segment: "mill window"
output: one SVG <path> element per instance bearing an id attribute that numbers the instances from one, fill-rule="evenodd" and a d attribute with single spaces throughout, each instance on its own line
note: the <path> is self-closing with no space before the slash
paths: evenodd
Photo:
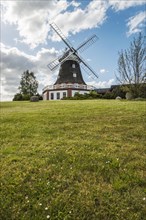
<path id="1" fill-rule="evenodd" d="M 72 68 L 75 68 L 76 67 L 75 64 L 72 64 Z"/>
<path id="2" fill-rule="evenodd" d="M 66 97 L 66 92 L 63 92 L 63 97 Z"/>
<path id="3" fill-rule="evenodd" d="M 51 93 L 51 100 L 55 99 L 54 98 L 54 93 Z"/>
<path id="4" fill-rule="evenodd" d="M 75 73 L 73 73 L 73 77 L 76 78 L 77 76 L 77 74 Z"/>
<path id="5" fill-rule="evenodd" d="M 60 99 L 60 93 L 58 91 L 57 95 L 57 99 Z"/>

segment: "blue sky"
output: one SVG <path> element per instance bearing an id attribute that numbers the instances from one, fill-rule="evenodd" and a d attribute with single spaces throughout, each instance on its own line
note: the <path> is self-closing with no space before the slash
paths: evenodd
<path id="1" fill-rule="evenodd" d="M 18 90 L 21 74 L 26 70 L 34 71 L 38 81 L 39 81 L 39 92 L 41 93 L 44 86 L 53 84 L 58 74 L 58 70 L 52 72 L 47 68 L 47 64 L 58 56 L 64 50 L 65 46 L 50 28 L 49 23 L 51 22 L 55 22 L 72 43 L 76 47 L 93 34 L 95 34 L 99 37 L 98 41 L 85 51 L 81 55 L 95 71 L 99 77 L 97 81 L 92 79 L 82 71 L 86 83 L 96 86 L 98 88 L 110 87 L 112 84 L 116 84 L 115 74 L 117 69 L 118 51 L 128 48 L 130 43 L 133 39 L 140 32 L 144 33 L 145 29 L 144 25 L 146 17 L 146 5 L 144 0 L 129 0 L 125 1 L 121 0 L 83 0 L 78 1 L 74 0 L 70 1 L 66 0 L 48 0 L 44 1 L 28 0 L 18 1 L 12 0 L 10 1 L 1 1 L 1 87 L 1 100 L 12 100 L 13 96 Z"/>

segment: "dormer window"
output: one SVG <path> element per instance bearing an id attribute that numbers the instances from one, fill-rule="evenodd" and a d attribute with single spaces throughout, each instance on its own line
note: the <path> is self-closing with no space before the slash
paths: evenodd
<path id="1" fill-rule="evenodd" d="M 73 73 L 73 77 L 76 78 L 77 76 L 77 74 L 75 73 Z"/>
<path id="2" fill-rule="evenodd" d="M 72 64 L 72 68 L 75 68 L 76 67 L 75 64 Z"/>

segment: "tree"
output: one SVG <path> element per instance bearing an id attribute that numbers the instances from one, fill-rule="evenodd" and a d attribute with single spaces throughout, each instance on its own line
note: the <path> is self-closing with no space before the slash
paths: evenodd
<path id="1" fill-rule="evenodd" d="M 123 87 L 127 89 L 127 91 L 131 92 L 134 97 L 138 97 L 140 93 L 141 89 L 141 87 L 146 81 L 146 71 L 145 67 L 146 63 L 145 58 L 146 48 L 144 42 L 144 38 L 141 33 L 140 33 L 137 38 L 134 38 L 130 45 L 130 46 L 127 50 L 119 52 L 118 67 L 118 75 L 116 75 L 117 80 L 123 85 L 127 84 L 127 87 Z"/>
<path id="2" fill-rule="evenodd" d="M 36 77 L 35 77 L 33 72 L 29 72 L 29 70 L 25 71 L 22 75 L 19 88 L 20 92 L 22 95 L 26 96 L 30 95 L 29 96 L 35 95 L 37 93 L 38 83 L 36 79 Z"/>
<path id="3" fill-rule="evenodd" d="M 24 72 L 23 73 L 21 77 L 19 89 L 20 91 L 20 93 L 15 94 L 13 100 L 13 101 L 17 101 L 30 100 L 30 97 L 35 95 L 39 96 L 40 101 L 41 100 L 41 96 L 37 93 L 38 83 L 36 79 L 36 77 L 35 77 L 33 72 L 29 72 L 29 70 L 28 70 Z"/>

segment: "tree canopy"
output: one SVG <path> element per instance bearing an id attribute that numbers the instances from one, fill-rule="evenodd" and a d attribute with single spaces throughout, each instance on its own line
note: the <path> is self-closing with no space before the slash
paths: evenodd
<path id="1" fill-rule="evenodd" d="M 33 72 L 29 72 L 29 70 L 25 71 L 22 75 L 19 88 L 21 94 L 25 95 L 29 95 L 31 96 L 36 94 L 37 92 L 38 87 L 38 83 L 35 76 Z"/>
<path id="2" fill-rule="evenodd" d="M 38 85 L 38 81 L 37 81 L 35 76 L 33 72 L 28 71 L 30 70 L 25 70 L 27 71 L 24 71 L 21 77 L 19 89 L 20 93 L 15 94 L 13 100 L 13 101 L 24 100 L 29 100 L 31 96 L 37 95 L 41 99 L 40 95 L 38 94 L 37 93 Z"/>

